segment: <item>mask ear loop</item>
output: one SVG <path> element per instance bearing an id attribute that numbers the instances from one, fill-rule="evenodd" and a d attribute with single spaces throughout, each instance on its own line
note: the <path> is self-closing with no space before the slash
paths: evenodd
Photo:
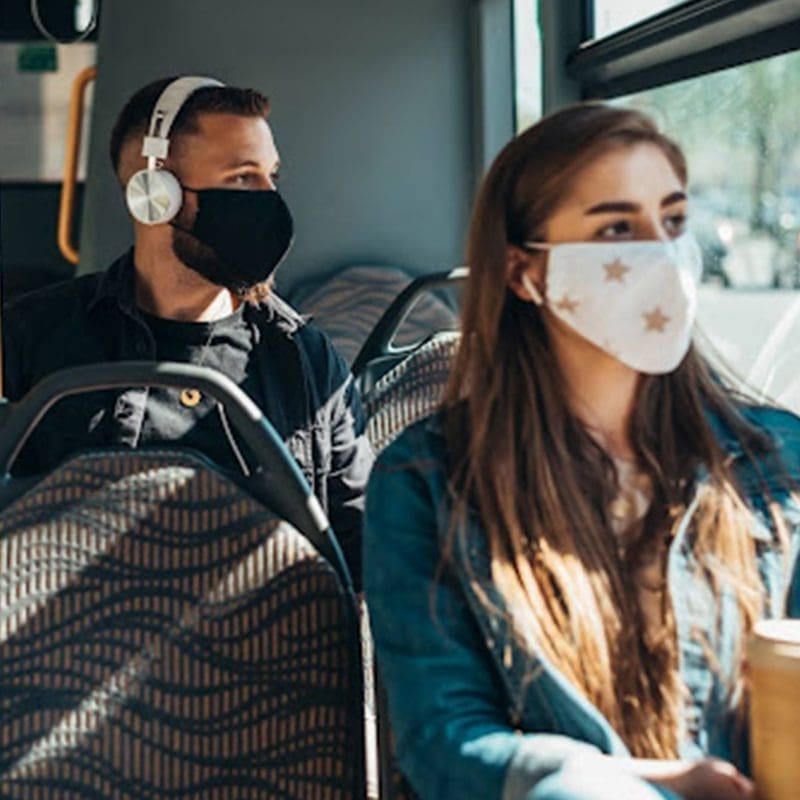
<path id="1" fill-rule="evenodd" d="M 535 304 L 540 307 L 544 305 L 544 298 L 541 293 L 528 276 L 524 272 L 519 279 Z M 539 251 L 544 250 L 546 251 L 550 249 L 549 244 L 535 241 L 525 241 L 522 245 L 523 249 L 530 251 Z"/>
<path id="2" fill-rule="evenodd" d="M 527 274 L 523 273 L 519 279 L 535 304 L 540 307 L 544 305 L 544 298 L 537 288 L 530 279 Z"/>

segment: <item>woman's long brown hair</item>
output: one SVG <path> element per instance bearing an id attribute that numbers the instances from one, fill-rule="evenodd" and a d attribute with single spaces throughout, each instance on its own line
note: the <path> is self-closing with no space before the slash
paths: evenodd
<path id="1" fill-rule="evenodd" d="M 694 477 L 701 464 L 709 474 L 693 516 L 692 544 L 700 566 L 718 593 L 724 585 L 734 591 L 741 610 L 742 633 L 747 633 L 761 614 L 763 601 L 749 526 L 750 516 L 721 447 L 710 428 L 706 413 L 714 413 L 749 454 L 766 451 L 769 441 L 740 414 L 732 394 L 722 386 L 693 348 L 674 373 L 641 379 L 629 433 L 638 462 L 652 482 L 652 502 L 637 543 L 621 558 L 606 509 L 618 491 L 615 466 L 568 407 L 566 389 L 537 306 L 519 300 L 508 288 L 507 249 L 537 235 L 582 168 L 607 149 L 647 142 L 661 149 L 685 185 L 688 170 L 680 150 L 639 112 L 597 104 L 581 104 L 556 113 L 514 139 L 498 156 L 482 185 L 474 209 L 468 246 L 469 278 L 464 299 L 461 345 L 444 401 L 452 480 L 458 499 L 454 520 L 463 519 L 468 502 L 478 508 L 492 558 L 492 573 L 520 641 L 532 649 L 539 649 L 606 717 L 637 757 L 677 757 L 683 692 L 678 675 L 674 622 L 667 603 L 665 640 L 657 647 L 643 643 L 643 622 L 630 572 L 643 552 L 668 543 L 696 491 Z"/>

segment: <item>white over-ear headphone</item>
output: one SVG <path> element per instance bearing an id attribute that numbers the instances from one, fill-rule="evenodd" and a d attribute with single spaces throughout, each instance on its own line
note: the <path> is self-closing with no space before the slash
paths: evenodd
<path id="1" fill-rule="evenodd" d="M 144 138 L 141 154 L 148 159 L 147 168 L 137 171 L 129 180 L 126 187 L 126 202 L 131 215 L 138 221 L 146 225 L 164 224 L 174 218 L 182 204 L 183 193 L 179 180 L 170 172 L 160 167 L 168 153 L 170 129 L 182 107 L 194 92 L 204 87 L 225 86 L 218 80 L 206 77 L 187 76 L 179 78 L 170 83 L 159 96 L 152 113 L 148 131 Z"/>

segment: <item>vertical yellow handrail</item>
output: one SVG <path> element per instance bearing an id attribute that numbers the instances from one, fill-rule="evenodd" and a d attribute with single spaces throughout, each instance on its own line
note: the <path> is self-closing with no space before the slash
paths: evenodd
<path id="1" fill-rule="evenodd" d="M 63 179 L 60 201 L 58 223 L 58 246 L 61 253 L 68 262 L 77 265 L 79 261 L 79 253 L 73 244 L 72 237 L 78 162 L 79 158 L 86 89 L 89 83 L 95 79 L 97 74 L 97 68 L 93 66 L 84 69 L 76 76 L 71 89 L 70 105 Z"/>

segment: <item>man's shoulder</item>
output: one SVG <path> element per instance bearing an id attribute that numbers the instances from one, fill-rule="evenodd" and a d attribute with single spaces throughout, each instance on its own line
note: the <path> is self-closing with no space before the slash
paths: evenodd
<path id="1" fill-rule="evenodd" d="M 310 360 L 315 370 L 326 370 L 341 371 L 342 365 L 347 369 L 346 363 L 336 349 L 330 337 L 309 318 L 299 313 L 288 303 L 273 292 L 267 299 L 254 307 L 261 322 L 296 342 Z"/>
<path id="2" fill-rule="evenodd" d="M 255 319 L 261 327 L 269 327 L 289 337 L 308 324 L 308 320 L 283 299 L 272 291 L 267 297 L 249 305 L 248 311 Z"/>
<path id="3" fill-rule="evenodd" d="M 295 330 L 303 327 L 308 324 L 308 318 L 304 316 L 285 300 L 273 291 L 262 304 L 272 315 L 274 320 L 285 327 Z"/>
<path id="4" fill-rule="evenodd" d="M 10 301 L 3 309 L 4 322 L 17 325 L 27 322 L 50 326 L 59 319 L 71 314 L 76 307 L 85 308 L 89 301 L 96 293 L 98 284 L 102 277 L 102 273 L 92 273 L 52 284 L 26 293 Z"/>

